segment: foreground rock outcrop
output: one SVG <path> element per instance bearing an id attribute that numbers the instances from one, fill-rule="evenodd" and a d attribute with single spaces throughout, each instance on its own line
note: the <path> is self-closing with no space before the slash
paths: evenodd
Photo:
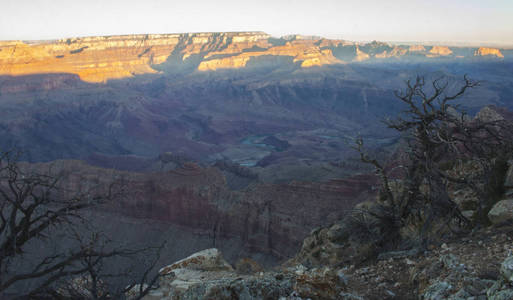
<path id="1" fill-rule="evenodd" d="M 149 293 L 144 299 L 148 300 L 167 299 L 294 299 L 359 299 L 348 293 L 343 292 L 343 288 L 346 283 L 346 279 L 342 272 L 337 274 L 332 268 L 324 268 L 312 270 L 308 270 L 302 266 L 273 271 L 260 272 L 252 274 L 241 274 L 234 271 L 222 257 L 218 249 L 208 249 L 192 255 L 185 259 L 163 268 L 159 272 L 161 276 L 158 286 Z"/>
<path id="2" fill-rule="evenodd" d="M 510 234 L 513 227 L 480 229 L 470 236 L 457 239 L 451 242 L 431 246 L 427 252 L 383 255 L 379 259 L 356 265 L 353 260 L 346 260 L 340 256 L 338 263 L 334 261 L 316 266 L 306 266 L 296 261 L 271 270 L 242 274 L 232 269 L 217 249 L 209 249 L 194 254 L 187 258 L 161 269 L 160 283 L 144 299 L 150 300 L 163 299 L 425 299 L 450 299 L 454 300 L 467 299 L 481 299 L 508 300 L 513 299 L 513 238 Z M 331 250 L 318 248 L 317 252 L 320 257 Z M 335 228 L 331 228 L 330 236 L 334 234 Z"/>
<path id="3" fill-rule="evenodd" d="M 190 256 L 169 266 L 164 267 L 159 272 L 160 276 L 159 288 L 150 292 L 150 294 L 143 299 L 234 299 L 276 299 L 283 294 L 287 294 L 290 287 L 272 277 L 268 276 L 239 275 L 234 272 L 232 267 L 226 262 L 217 249 L 207 249 Z"/>
<path id="4" fill-rule="evenodd" d="M 323 264 L 307 266 L 297 262 L 290 262 L 275 269 L 244 274 L 234 270 L 224 259 L 218 249 L 208 249 L 194 254 L 160 270 L 161 277 L 159 283 L 144 299 L 150 300 L 163 299 L 361 299 L 450 299 L 454 300 L 467 299 L 485 299 L 504 300 L 513 299 L 513 237 L 509 235 L 513 227 L 503 227 L 476 231 L 473 235 L 431 247 L 428 251 L 415 254 L 406 252 L 402 255 L 383 255 L 378 259 L 363 264 L 355 265 L 353 260 L 339 259 L 338 263 L 332 262 Z M 328 250 L 318 249 L 319 255 Z M 334 234 L 335 228 L 331 228 L 330 236 Z"/>

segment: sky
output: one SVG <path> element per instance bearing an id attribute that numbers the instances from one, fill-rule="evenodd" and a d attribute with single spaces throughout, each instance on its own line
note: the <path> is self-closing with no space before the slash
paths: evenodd
<path id="1" fill-rule="evenodd" d="M 147 33 L 217 32 L 222 31 L 263 31 L 277 37 L 289 34 L 313 35 L 359 41 L 417 41 L 422 42 L 435 41 L 457 43 L 484 43 L 513 45 L 513 0 L 313 0 L 188 0 L 184 1 L 166 0 L 0 0 L 0 40 L 29 40 L 52 39 L 82 36 Z"/>

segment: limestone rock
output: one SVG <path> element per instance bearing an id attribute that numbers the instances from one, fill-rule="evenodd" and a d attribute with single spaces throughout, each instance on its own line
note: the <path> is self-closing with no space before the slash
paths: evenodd
<path id="1" fill-rule="evenodd" d="M 447 56 L 452 54 L 453 53 L 452 50 L 445 46 L 433 46 L 429 53 L 431 53 L 431 55 L 442 56 Z"/>
<path id="2" fill-rule="evenodd" d="M 488 297 L 489 300 L 509 300 L 513 299 L 513 289 L 506 289 L 508 290 L 503 290 L 496 293 Z"/>
<path id="3" fill-rule="evenodd" d="M 206 271 L 183 269 L 175 269 L 172 275 L 162 277 L 160 281 L 159 289 L 150 292 L 143 300 L 158 299 L 264 299 L 278 299 L 283 296 L 288 295 L 292 292 L 291 281 L 288 279 L 279 280 L 269 274 L 262 276 L 242 276 L 233 272 L 221 271 Z"/>
<path id="4" fill-rule="evenodd" d="M 504 120 L 504 117 L 492 107 L 488 106 L 487 106 L 483 108 L 476 114 L 475 119 L 484 122 L 494 122 Z"/>
<path id="5" fill-rule="evenodd" d="M 184 62 L 192 58 L 199 60 L 197 70 L 202 71 L 212 71 L 220 69 L 228 69 L 243 68 L 249 65 L 251 61 L 273 57 L 272 61 L 287 61 L 303 68 L 335 64 L 342 64 L 346 61 L 365 61 L 371 59 L 390 59 L 417 56 L 431 58 L 446 57 L 455 53 L 447 46 L 432 46 L 428 52 L 423 45 L 412 45 L 408 49 L 376 42 L 361 45 L 341 40 L 329 40 L 318 37 L 303 37 L 297 36 L 281 39 L 282 43 L 275 44 L 270 35 L 262 32 L 218 32 L 213 33 L 145 34 L 72 38 L 55 41 L 43 41 L 36 43 L 25 43 L 21 41 L 0 42 L 0 75 L 67 74 L 76 74 L 84 81 L 97 83 L 134 76 L 140 74 L 149 74 L 158 72 L 153 66 L 164 64 L 174 55 L 173 59 Z M 474 52 L 474 56 L 483 56 L 504 57 L 499 49 L 482 47 Z M 352 53 L 343 57 L 336 54 L 340 52 Z"/>
<path id="6" fill-rule="evenodd" d="M 489 288 L 486 294 L 487 295 L 487 299 L 492 300 L 508 300 L 513 299 L 513 289 L 507 284 L 503 281 L 502 280 L 498 280 L 493 286 Z"/>
<path id="7" fill-rule="evenodd" d="M 413 52 L 425 52 L 426 50 L 424 46 L 422 45 L 411 45 L 408 50 L 408 51 Z"/>
<path id="8" fill-rule="evenodd" d="M 509 256 L 506 260 L 505 259 L 501 265 L 500 271 L 502 276 L 508 281 L 511 283 L 513 283 L 513 256 Z"/>
<path id="9" fill-rule="evenodd" d="M 278 299 L 283 296 L 289 295 L 292 291 L 292 283 L 289 277 L 283 275 L 277 276 L 272 273 L 264 273 L 262 272 L 257 275 L 243 275 L 236 273 L 230 265 L 225 261 L 218 249 L 213 248 L 198 252 L 169 266 L 163 268 L 158 272 L 162 275 L 159 280 L 159 288 L 152 291 L 142 299 L 149 300 L 160 299 Z"/>
<path id="10" fill-rule="evenodd" d="M 355 60 L 358 61 L 364 61 L 369 59 L 370 57 L 370 55 L 364 52 L 357 47 L 356 50 L 356 56 Z"/>
<path id="11" fill-rule="evenodd" d="M 215 248 L 211 248 L 196 253 L 171 265 L 165 267 L 159 270 L 159 274 L 163 275 L 167 275 L 172 271 L 176 269 L 185 269 L 207 271 L 234 271 L 231 265 L 225 261 L 220 252 Z"/>
<path id="12" fill-rule="evenodd" d="M 499 49 L 493 48 L 483 47 L 481 47 L 474 52 L 474 56 L 494 56 L 500 58 L 504 58 L 504 56 Z"/>
<path id="13" fill-rule="evenodd" d="M 503 223 L 509 221 L 513 221 L 513 199 L 506 199 L 498 202 L 494 205 L 490 211 L 489 210 L 488 217 L 489 219 L 492 223 L 497 224 Z"/>
<path id="14" fill-rule="evenodd" d="M 444 281 L 440 282 L 437 281 L 428 287 L 424 293 L 423 298 L 421 299 L 428 300 L 439 300 L 446 299 L 449 294 L 450 290 L 453 288 L 452 285 Z"/>
<path id="15" fill-rule="evenodd" d="M 342 292 L 340 282 L 340 278 L 334 270 L 328 267 L 323 267 L 325 268 L 308 270 L 302 274 L 297 276 L 293 288 L 302 298 L 321 299 L 335 299 Z"/>

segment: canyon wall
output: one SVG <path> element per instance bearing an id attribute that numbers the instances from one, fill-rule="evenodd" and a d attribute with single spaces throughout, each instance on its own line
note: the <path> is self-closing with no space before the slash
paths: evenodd
<path id="1" fill-rule="evenodd" d="M 500 58 L 504 57 L 499 49 L 487 48 L 475 49 L 464 55 L 455 55 L 456 50 L 445 46 L 400 46 L 376 42 L 360 44 L 346 41 L 317 38 L 307 38 L 295 35 L 284 38 L 274 38 L 262 32 L 156 34 L 74 38 L 51 41 L 26 42 L 20 41 L 0 41 L 0 75 L 22 75 L 56 73 L 69 73 L 78 75 L 81 80 L 89 82 L 106 82 L 107 80 L 131 77 L 138 74 L 150 74 L 159 72 L 159 66 L 170 60 L 193 64 L 194 69 L 201 71 L 210 71 L 222 69 L 234 69 L 247 67 L 251 60 L 259 64 L 258 58 L 268 59 L 272 57 L 289 59 L 291 63 L 303 68 L 352 62 L 366 61 L 372 59 L 424 58 L 490 56 Z"/>
<path id="2" fill-rule="evenodd" d="M 186 163 L 182 167 L 165 172 L 147 173 L 126 172 L 94 167 L 78 161 L 68 160 L 61 160 L 50 163 L 24 164 L 25 169 L 61 177 L 60 188 L 64 197 L 73 194 L 98 194 L 105 193 L 106 186 L 113 182 L 125 192 L 99 210 L 137 219 L 144 219 L 189 229 L 199 234 L 210 236 L 214 246 L 223 248 L 223 241 L 234 239 L 241 242 L 247 253 L 267 255 L 280 259 L 288 258 L 298 251 L 304 238 L 313 228 L 329 224 L 339 219 L 357 203 L 373 195 L 373 185 L 377 184 L 374 176 L 359 176 L 320 183 L 295 182 L 280 184 L 272 184 L 256 183 L 245 189 L 237 191 L 230 190 L 222 173 L 215 167 L 201 167 L 193 163 Z M 112 218 L 110 225 L 116 227 L 116 218 Z M 126 234 L 127 238 L 139 239 Z"/>

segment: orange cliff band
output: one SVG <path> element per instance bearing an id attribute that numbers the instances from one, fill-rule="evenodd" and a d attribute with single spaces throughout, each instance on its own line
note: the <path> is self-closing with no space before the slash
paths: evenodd
<path id="1" fill-rule="evenodd" d="M 409 54 L 422 55 L 427 58 L 455 55 L 450 48 L 445 46 L 435 46 L 431 47 L 417 46 L 402 47 L 376 42 L 361 45 L 352 42 L 295 36 L 279 39 L 274 39 L 269 35 L 262 32 L 242 32 L 228 33 L 194 33 L 90 37 L 34 42 L 8 41 L 0 42 L 0 75 L 8 75 L 12 76 L 53 73 L 66 73 L 78 75 L 82 81 L 97 83 L 105 82 L 111 79 L 119 79 L 141 74 L 149 74 L 159 72 L 152 66 L 164 63 L 172 55 L 177 55 L 183 62 L 196 54 L 200 59 L 196 68 L 200 71 L 214 71 L 220 69 L 231 69 L 244 68 L 251 59 L 260 56 L 272 56 L 289 57 L 292 62 L 304 68 L 334 64 L 364 61 L 372 58 L 379 59 L 405 56 Z M 500 58 L 504 57 L 498 48 L 480 48 L 474 52 L 474 56 L 494 56 Z M 335 56 L 335 51 L 344 49 L 345 57 Z M 280 43 L 272 42 L 280 39 Z"/>

